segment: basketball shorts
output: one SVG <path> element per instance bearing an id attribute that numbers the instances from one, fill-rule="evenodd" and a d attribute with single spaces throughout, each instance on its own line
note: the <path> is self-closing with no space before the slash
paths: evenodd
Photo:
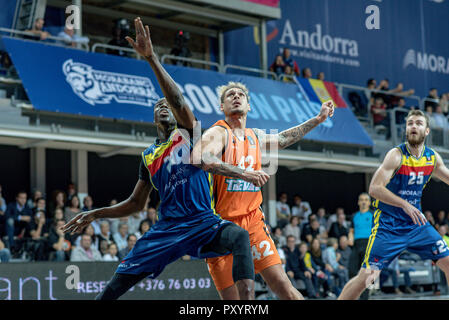
<path id="1" fill-rule="evenodd" d="M 449 255 L 449 249 L 446 243 L 432 225 L 428 222 L 422 226 L 403 223 L 388 216 L 381 220 L 383 213 L 378 209 L 374 216 L 374 226 L 371 232 L 366 249 L 364 260 L 362 264 L 362 268 L 372 268 L 380 270 L 387 266 L 400 254 L 406 250 L 412 253 L 418 254 L 423 260 L 431 260 L 436 261 Z"/>
<path id="2" fill-rule="evenodd" d="M 120 263 L 116 271 L 118 273 L 131 274 L 150 273 L 149 278 L 156 278 L 163 270 L 167 265 L 185 255 L 189 255 L 193 257 L 200 258 L 216 257 L 222 255 L 214 252 L 201 252 L 202 248 L 212 240 L 221 228 L 230 222 L 222 219 L 216 215 L 211 214 L 205 217 L 195 218 L 189 217 L 172 219 L 160 220 L 138 240 L 133 248 L 128 254 Z"/>
<path id="3" fill-rule="evenodd" d="M 246 215 L 237 217 L 229 221 L 231 221 L 244 229 L 248 231 L 249 235 L 255 269 L 256 274 L 273 265 L 281 264 L 280 258 L 273 241 L 270 236 L 266 227 L 263 213 L 259 208 Z M 217 290 L 223 290 L 233 285 L 234 283 L 232 275 L 233 259 L 232 253 L 229 255 L 207 259 L 208 268 Z"/>

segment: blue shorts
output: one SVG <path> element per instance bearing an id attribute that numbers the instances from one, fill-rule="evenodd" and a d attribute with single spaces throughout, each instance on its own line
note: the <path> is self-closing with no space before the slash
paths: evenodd
<path id="1" fill-rule="evenodd" d="M 364 260 L 362 264 L 362 268 L 374 268 L 380 270 L 387 266 L 401 253 L 406 250 L 412 253 L 418 254 L 424 260 L 431 260 L 436 261 L 444 257 L 449 256 L 449 249 L 446 243 L 432 225 L 428 222 L 422 226 L 401 222 L 389 216 L 385 216 L 383 220 L 380 216 L 385 214 L 380 212 L 374 215 L 374 220 L 375 224 L 371 232 L 367 246 Z"/>
<path id="2" fill-rule="evenodd" d="M 230 253 L 201 252 L 202 247 L 211 241 L 222 227 L 231 222 L 219 218 L 218 216 L 212 214 L 205 217 L 203 216 L 196 218 L 189 217 L 158 221 L 155 225 L 138 240 L 133 248 L 121 262 L 116 271 L 118 273 L 131 274 L 150 273 L 149 278 L 156 278 L 163 270 L 167 265 L 185 255 L 189 255 L 198 258 L 210 258 L 228 254 Z"/>

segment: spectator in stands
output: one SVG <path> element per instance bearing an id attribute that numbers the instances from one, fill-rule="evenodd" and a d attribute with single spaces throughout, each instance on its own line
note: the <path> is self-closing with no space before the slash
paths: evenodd
<path id="1" fill-rule="evenodd" d="M 348 269 L 339 263 L 340 255 L 337 255 L 338 241 L 334 238 L 329 238 L 327 243 L 327 247 L 323 253 L 323 260 L 328 270 L 336 279 L 335 284 L 337 286 L 338 294 L 340 293 L 346 283 L 349 279 L 348 273 Z"/>
<path id="2" fill-rule="evenodd" d="M 435 128 L 440 128 L 438 129 L 446 130 L 448 127 L 448 120 L 444 114 L 443 115 L 442 107 L 439 105 L 437 105 L 437 106 L 434 113 L 433 112 L 433 116 L 435 124 Z"/>
<path id="3" fill-rule="evenodd" d="M 67 187 L 67 194 L 66 205 L 69 206 L 71 202 L 71 200 L 73 196 L 77 196 L 76 185 L 72 182 L 70 182 Z"/>
<path id="4" fill-rule="evenodd" d="M 117 204 L 118 203 L 117 199 L 112 199 L 110 202 L 109 206 L 113 206 Z"/>
<path id="5" fill-rule="evenodd" d="M 303 238 L 306 242 L 311 243 L 312 239 L 317 237 L 320 238 L 327 238 L 325 227 L 321 226 L 315 216 L 314 218 L 310 220 L 310 225 L 306 225 L 304 229 L 304 234 Z"/>
<path id="6" fill-rule="evenodd" d="M 58 208 L 58 209 L 55 210 L 53 215 L 48 221 L 48 226 L 50 226 L 51 227 L 55 222 L 59 220 L 63 220 L 64 218 L 63 210 Z"/>
<path id="7" fill-rule="evenodd" d="M 305 284 L 308 298 L 313 299 L 317 298 L 315 289 L 313 285 L 312 278 L 312 274 L 306 269 L 304 262 L 300 258 L 300 252 L 296 244 L 296 238 L 293 236 L 287 236 L 287 245 L 283 249 L 286 256 L 286 271 L 288 276 L 291 280 L 294 286 L 296 287 L 294 280 L 302 280 Z"/>
<path id="8" fill-rule="evenodd" d="M 45 23 L 44 19 L 42 18 L 37 18 L 34 23 L 32 29 L 28 30 L 25 30 L 28 32 L 34 34 L 34 37 L 25 36 L 24 38 L 27 38 L 37 40 L 35 39 L 41 40 L 45 40 L 50 36 L 51 36 L 49 32 L 43 31 L 43 27 Z"/>
<path id="9" fill-rule="evenodd" d="M 9 262 L 9 261 L 11 257 L 11 253 L 9 249 L 5 247 L 5 245 L 0 238 L 0 263 L 5 263 Z"/>
<path id="10" fill-rule="evenodd" d="M 449 112 L 449 93 L 445 93 L 447 94 L 442 94 L 439 100 L 439 106 L 441 106 L 443 113 L 446 116 L 448 116 Z"/>
<path id="11" fill-rule="evenodd" d="M 277 226 L 273 229 L 273 235 L 272 233 L 273 241 L 275 240 L 278 241 L 280 247 L 285 247 L 283 246 L 287 245 L 287 241 L 286 237 L 283 233 L 281 228 Z"/>
<path id="12" fill-rule="evenodd" d="M 121 250 L 119 250 L 119 254 L 118 256 L 120 261 L 122 261 L 128 254 L 131 251 L 135 244 L 137 240 L 137 237 L 133 234 L 129 234 L 127 238 L 127 244 L 125 248 Z"/>
<path id="13" fill-rule="evenodd" d="M 317 80 L 325 81 L 325 76 L 324 71 L 323 73 L 322 71 L 318 73 L 317 76 Z"/>
<path id="14" fill-rule="evenodd" d="M 325 208 L 321 207 L 317 210 L 316 217 L 318 221 L 321 226 L 326 227 L 327 225 L 327 221 Z"/>
<path id="15" fill-rule="evenodd" d="M 56 209 L 62 209 L 64 213 L 66 201 L 66 196 L 64 192 L 59 190 L 57 190 L 52 193 L 52 200 L 49 204 L 49 212 L 51 213 L 55 212 Z"/>
<path id="16" fill-rule="evenodd" d="M 72 237 L 68 234 L 64 235 L 61 229 L 65 224 L 65 220 L 55 220 L 50 230 L 48 240 L 48 244 L 50 248 L 52 254 L 50 256 L 52 261 L 63 261 L 67 260 L 69 254 L 71 249 L 71 243 L 70 238 Z"/>
<path id="17" fill-rule="evenodd" d="M 66 46 L 73 47 L 77 47 L 78 44 L 88 44 L 90 40 L 89 39 L 88 37 L 76 35 L 74 29 L 68 26 L 66 26 L 63 31 L 59 32 L 58 37 L 63 39 L 65 40 L 60 42 Z"/>
<path id="18" fill-rule="evenodd" d="M 175 40 L 175 44 L 170 53 L 172 55 L 187 58 L 191 57 L 191 52 L 188 45 L 189 43 L 190 38 L 190 34 L 191 33 L 180 30 L 176 33 Z M 172 60 L 174 65 L 185 66 L 191 66 L 191 62 L 176 60 Z"/>
<path id="19" fill-rule="evenodd" d="M 92 245 L 92 239 L 90 235 L 88 234 L 82 234 L 81 237 L 80 246 L 75 247 L 72 251 L 70 261 L 74 262 L 91 261 L 101 261 L 102 259 L 100 252 L 94 247 Z"/>
<path id="20" fill-rule="evenodd" d="M 157 222 L 158 218 L 157 210 L 153 207 L 151 207 L 148 209 L 147 218 L 150 222 L 152 227 L 156 222 Z"/>
<path id="21" fill-rule="evenodd" d="M 335 296 L 338 291 L 336 287 L 335 287 L 333 279 L 330 272 L 328 271 L 328 267 L 324 262 L 323 258 L 322 257 L 322 248 L 321 243 L 319 238 L 314 238 L 311 243 L 310 245 L 310 249 L 311 257 L 314 263 L 320 271 L 321 271 L 325 274 L 326 284 L 325 288 L 326 292 L 327 292 L 330 288 L 333 292 Z"/>
<path id="22" fill-rule="evenodd" d="M 387 266 L 382 269 L 379 280 L 380 280 L 380 287 L 383 288 L 385 283 L 391 275 L 394 291 L 397 294 L 402 295 L 402 291 L 399 288 L 399 283 L 398 279 L 400 275 L 400 273 L 404 273 L 405 292 L 411 294 L 417 293 L 411 289 L 411 284 L 412 286 L 410 275 L 411 268 L 400 268 L 398 260 L 399 260 L 399 255 Z"/>
<path id="23" fill-rule="evenodd" d="M 281 246 L 277 240 L 273 238 L 273 241 L 277 250 L 278 251 L 282 266 L 285 271 L 286 265 L 286 256 L 285 252 L 283 248 L 284 247 L 286 246 L 286 241 L 284 246 Z"/>
<path id="24" fill-rule="evenodd" d="M 34 204 L 32 211 L 34 216 L 37 212 L 43 212 L 44 216 L 47 218 L 48 215 L 46 211 L 46 200 L 43 198 L 38 198 L 34 203 Z"/>
<path id="25" fill-rule="evenodd" d="M 309 271 L 312 276 L 312 282 L 314 286 L 314 290 L 317 297 L 319 297 L 319 293 L 321 292 L 321 288 L 326 282 L 326 276 L 319 268 L 314 262 L 309 251 L 308 252 L 309 247 L 307 243 L 301 241 L 298 247 L 300 254 L 299 258 L 300 262 L 304 264 L 305 270 Z M 326 292 L 324 296 L 327 296 L 327 290 L 323 290 Z"/>
<path id="26" fill-rule="evenodd" d="M 118 252 L 117 245 L 114 243 L 110 243 L 108 246 L 107 252 L 102 258 L 103 261 L 119 261 L 118 256 L 117 257 Z"/>
<path id="27" fill-rule="evenodd" d="M 440 226 L 439 224 L 438 231 L 439 233 L 442 237 L 448 246 L 449 246 L 449 236 L 447 235 L 448 231 L 448 225 L 446 224 L 441 224 Z"/>
<path id="28" fill-rule="evenodd" d="M 349 272 L 350 259 L 352 251 L 351 247 L 349 247 L 348 242 L 348 238 L 346 235 L 342 235 L 339 239 L 339 246 L 336 253 L 340 254 L 340 258 L 339 263 L 348 269 Z"/>
<path id="29" fill-rule="evenodd" d="M 30 223 L 30 235 L 32 239 L 31 248 L 32 260 L 37 261 L 43 261 L 48 259 L 47 249 L 47 245 L 49 233 L 48 227 L 45 216 L 45 211 L 38 209 L 34 215 L 34 216 Z"/>
<path id="30" fill-rule="evenodd" d="M 433 226 L 435 226 L 435 220 L 431 211 L 430 210 L 426 210 L 424 213 L 425 216 L 428 222 Z"/>
<path id="31" fill-rule="evenodd" d="M 287 67 L 287 65 L 291 67 L 293 72 L 292 71 L 292 75 L 293 73 L 297 76 L 301 75 L 300 74 L 300 71 L 298 66 L 295 60 L 291 57 L 291 53 L 289 49 L 290 48 L 284 48 L 282 57 L 285 64 Z"/>
<path id="32" fill-rule="evenodd" d="M 140 224 L 143 219 L 141 217 L 139 212 L 137 212 L 128 217 L 128 233 L 133 234 L 134 234 L 137 232 L 138 232 Z"/>
<path id="33" fill-rule="evenodd" d="M 337 221 L 333 223 L 332 224 L 328 233 L 328 236 L 331 237 L 338 239 L 342 236 L 348 236 L 349 232 L 348 228 L 346 226 L 346 218 L 344 213 L 340 213 L 337 217 Z"/>
<path id="34" fill-rule="evenodd" d="M 110 231 L 110 226 L 108 221 L 106 220 L 104 220 L 100 222 L 100 233 L 97 233 L 98 238 L 100 242 L 103 240 L 107 241 L 108 244 L 114 241 L 112 235 Z"/>
<path id="35" fill-rule="evenodd" d="M 97 237 L 92 226 L 90 225 L 88 225 L 84 230 L 82 234 L 83 235 L 87 235 L 91 237 L 91 245 L 92 249 L 94 249 L 98 250 L 99 246 L 99 237 Z M 75 242 L 75 246 L 79 246 L 81 245 L 82 237 L 80 236 L 78 237 L 77 237 Z"/>
<path id="36" fill-rule="evenodd" d="M 284 71 L 284 75 L 286 75 L 282 77 L 282 81 L 286 83 L 296 83 L 294 79 L 293 80 L 294 75 L 292 67 L 290 65 L 286 65 Z"/>
<path id="37" fill-rule="evenodd" d="M 127 245 L 128 228 L 128 224 L 123 222 L 120 222 L 118 228 L 118 232 L 114 234 L 113 235 L 114 242 L 116 243 L 119 250 L 120 250 L 124 249 Z"/>
<path id="38" fill-rule="evenodd" d="M 311 69 L 307 67 L 308 68 L 304 68 L 302 71 L 302 77 L 306 79 L 312 78 L 312 73 Z"/>
<path id="39" fill-rule="evenodd" d="M 381 96 L 377 96 L 374 101 L 374 103 L 370 108 L 373 119 L 373 123 L 375 127 L 380 126 L 381 126 L 385 127 L 387 134 L 386 138 L 389 139 L 390 135 L 390 122 L 389 117 L 387 111 L 387 106 L 384 102 L 383 98 Z"/>
<path id="40" fill-rule="evenodd" d="M 438 226 L 443 225 L 448 225 L 449 223 L 448 218 L 447 220 L 446 212 L 444 210 L 440 210 L 438 213 L 437 218 L 435 222 L 436 227 L 438 228 Z"/>
<path id="41" fill-rule="evenodd" d="M 341 214 L 345 214 L 344 209 L 345 208 L 339 207 L 338 207 L 335 212 L 328 217 L 327 222 L 326 229 L 329 233 L 332 224 L 335 222 L 337 222 L 337 217 Z M 345 226 L 347 226 L 346 223 L 345 221 Z"/>
<path id="42" fill-rule="evenodd" d="M 427 97 L 426 98 L 424 106 L 425 109 L 430 106 L 432 109 L 432 111 L 436 111 L 435 110 L 438 105 L 439 101 L 438 92 L 436 88 L 431 88 Z"/>
<path id="43" fill-rule="evenodd" d="M 278 76 L 284 73 L 285 67 L 285 62 L 283 61 L 282 54 L 281 56 L 280 54 L 276 56 L 275 60 L 271 65 L 269 69 L 272 72 L 276 73 L 277 77 Z"/>
<path id="44" fill-rule="evenodd" d="M 150 220 L 146 219 L 144 220 L 142 220 L 140 224 L 137 232 L 133 233 L 134 234 L 136 235 L 137 239 L 137 240 L 141 238 L 149 229 L 150 231 L 151 225 L 151 224 Z"/>
<path id="45" fill-rule="evenodd" d="M 108 252 L 109 243 L 107 240 L 106 240 L 100 240 L 99 243 L 99 250 L 103 258 Z M 114 243 L 112 242 L 110 242 L 110 243 Z"/>
<path id="46" fill-rule="evenodd" d="M 432 106 L 430 106 L 430 105 L 426 107 L 426 113 L 429 118 L 429 127 L 433 129 L 434 128 L 436 128 L 435 117 L 434 119 L 434 114 Z"/>
<path id="47" fill-rule="evenodd" d="M 71 198 L 69 206 L 65 208 L 64 213 L 64 220 L 69 221 L 74 218 L 77 214 L 81 212 L 79 199 L 77 195 L 73 195 Z"/>
<path id="48" fill-rule="evenodd" d="M 299 195 L 295 195 L 294 198 L 294 204 L 292 208 L 291 214 L 294 216 L 298 216 L 299 217 L 302 224 L 307 222 L 309 216 L 312 212 L 309 202 L 305 201 L 302 201 L 302 199 Z"/>
<path id="49" fill-rule="evenodd" d="M 117 233 L 118 233 L 119 225 L 120 223 L 124 223 L 127 224 L 128 222 L 128 217 L 122 217 L 118 219 L 108 219 L 108 220 L 110 223 L 110 230 L 113 236 Z"/>
<path id="50" fill-rule="evenodd" d="M 83 206 L 82 210 L 83 212 L 90 211 L 96 209 L 93 206 L 93 200 L 91 196 L 89 195 L 87 195 L 83 200 Z"/>
<path id="51" fill-rule="evenodd" d="M 43 198 L 42 192 L 40 190 L 36 189 L 33 192 L 31 197 L 27 200 L 27 204 L 29 208 L 34 209 L 36 206 L 36 201 L 41 198 Z"/>
<path id="52" fill-rule="evenodd" d="M 277 226 L 284 228 L 287 223 L 288 223 L 291 213 L 290 207 L 288 203 L 287 204 L 288 198 L 287 193 L 283 192 L 279 195 L 279 200 L 276 205 L 277 221 Z"/>
<path id="53" fill-rule="evenodd" d="M 284 227 L 283 234 L 288 237 L 290 235 L 294 235 L 298 245 L 301 241 L 300 240 L 301 231 L 299 225 L 299 218 L 296 216 L 292 216 L 291 215 L 289 224 L 288 224 Z"/>
<path id="54" fill-rule="evenodd" d="M 30 231 L 30 223 L 32 219 L 32 210 L 26 205 L 27 199 L 27 195 L 25 191 L 19 191 L 16 196 L 16 201 L 11 203 L 8 205 L 5 213 L 6 227 L 6 232 L 8 236 L 8 240 L 9 248 L 13 255 L 16 251 L 14 235 L 22 239 L 24 235 Z"/>
<path id="55" fill-rule="evenodd" d="M 107 44 L 114 46 L 130 48 L 129 44 L 125 38 L 128 34 L 129 30 L 129 22 L 125 19 L 118 19 L 115 23 L 112 33 L 113 37 Z M 112 49 L 106 49 L 106 53 L 109 54 L 125 57 L 130 57 L 130 52 L 122 50 Z"/>

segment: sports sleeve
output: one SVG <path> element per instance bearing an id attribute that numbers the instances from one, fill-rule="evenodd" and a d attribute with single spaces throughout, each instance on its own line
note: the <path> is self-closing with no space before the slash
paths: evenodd
<path id="1" fill-rule="evenodd" d="M 143 162 L 143 160 L 141 160 L 139 168 L 139 180 L 142 180 L 148 183 L 151 183 L 148 169 L 146 168 Z"/>

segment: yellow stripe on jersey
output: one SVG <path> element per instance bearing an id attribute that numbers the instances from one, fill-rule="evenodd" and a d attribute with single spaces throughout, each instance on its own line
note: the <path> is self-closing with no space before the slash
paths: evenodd
<path id="1" fill-rule="evenodd" d="M 409 156 L 408 158 L 404 155 L 403 154 L 401 165 L 404 165 L 412 167 L 419 167 L 430 166 L 434 166 L 435 162 L 435 155 L 432 155 L 430 160 L 427 159 L 427 157 L 422 157 L 419 159 L 414 158 L 413 156 Z"/>
<path id="2" fill-rule="evenodd" d="M 208 179 L 210 187 L 210 193 L 211 203 L 211 207 L 215 215 L 219 216 L 220 218 L 221 219 L 220 215 L 215 211 L 215 202 L 213 190 L 213 175 L 210 173 L 208 173 Z"/>
<path id="3" fill-rule="evenodd" d="M 142 159 L 146 168 L 147 168 L 150 180 L 151 185 L 152 183 L 153 188 L 157 190 L 158 192 L 158 190 L 155 186 L 152 180 L 152 178 L 151 173 L 149 169 L 146 161 L 146 157 L 144 156 L 144 152 L 142 152 Z"/>
<path id="4" fill-rule="evenodd" d="M 372 247 L 375 240 L 375 239 L 379 225 L 379 221 L 381 213 L 381 209 L 380 211 L 379 209 L 375 211 L 374 216 L 374 224 L 375 224 L 371 232 L 367 246 L 365 255 L 364 262 L 365 263 L 367 268 L 369 268 L 369 262 L 368 262 Z"/>

